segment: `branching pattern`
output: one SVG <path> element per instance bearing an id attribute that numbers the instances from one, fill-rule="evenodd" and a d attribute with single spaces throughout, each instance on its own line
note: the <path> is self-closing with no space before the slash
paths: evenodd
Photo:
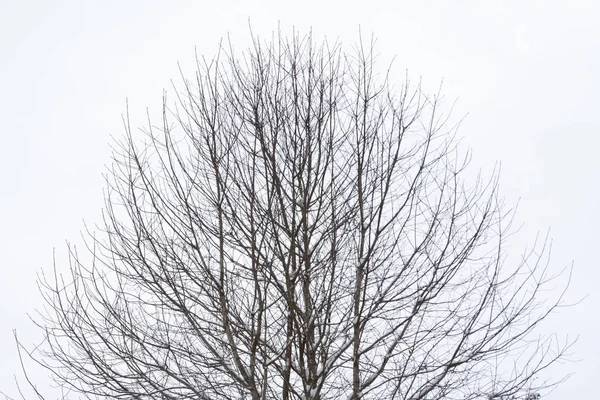
<path id="1" fill-rule="evenodd" d="M 199 58 L 196 80 L 185 80 L 174 103 L 166 100 L 160 128 L 149 122 L 142 139 L 132 132 L 126 117 L 126 136 L 118 145 L 108 181 L 103 232 L 87 241 L 94 261 L 88 264 L 72 249 L 71 276 L 43 279 L 43 290 L 51 312 L 38 322 L 48 334 L 45 353 L 34 358 L 51 369 L 58 384 L 86 397 L 122 399 L 304 399 L 401 399 L 406 400 L 535 398 L 537 391 L 549 383 L 533 380 L 537 373 L 559 358 L 565 348 L 554 348 L 550 336 L 531 339 L 531 331 L 558 305 L 541 305 L 537 296 L 547 282 L 548 240 L 542 240 L 515 265 L 505 265 L 504 241 L 510 229 L 511 212 L 505 209 L 497 190 L 497 176 L 465 185 L 464 173 L 469 157 L 459 157 L 454 127 L 440 111 L 440 96 L 425 96 L 418 85 L 392 89 L 385 74 L 377 74 L 373 46 L 359 45 L 353 53 L 344 52 L 339 44 L 316 44 L 311 36 L 277 37 L 268 43 L 258 40 L 241 56 L 227 46 L 210 62 Z"/>

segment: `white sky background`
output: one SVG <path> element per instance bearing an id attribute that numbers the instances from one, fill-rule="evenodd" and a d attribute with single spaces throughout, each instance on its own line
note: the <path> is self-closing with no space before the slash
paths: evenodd
<path id="1" fill-rule="evenodd" d="M 576 262 L 569 300 L 590 296 L 575 308 L 562 309 L 543 329 L 579 338 L 572 358 L 580 361 L 555 367 L 551 372 L 554 378 L 573 371 L 575 375 L 543 400 L 597 398 L 600 371 L 600 299 L 596 290 L 600 277 L 596 254 L 600 225 L 598 175 L 600 171 L 598 111 L 600 107 L 600 8 L 592 1 L 475 1 L 294 1 L 85 1 L 1 1 L 0 7 L 0 391 L 16 394 L 12 375 L 20 372 L 11 330 L 16 329 L 26 345 L 38 338 L 26 315 L 42 305 L 35 282 L 38 271 L 51 269 L 53 247 L 61 264 L 66 262 L 65 239 L 79 244 L 84 219 L 90 226 L 99 221 L 103 201 L 101 172 L 110 161 L 109 137 L 123 135 L 121 119 L 127 97 L 134 115 L 133 126 L 142 126 L 145 106 L 158 118 L 163 87 L 170 90 L 170 79 L 178 82 L 177 60 L 192 75 L 194 46 L 209 58 L 215 53 L 219 39 L 229 33 L 241 49 L 248 38 L 248 16 L 257 34 L 268 37 L 280 21 L 283 33 L 290 33 L 293 25 L 304 33 L 312 25 L 315 38 L 339 38 L 348 46 L 358 40 L 358 24 L 367 35 L 373 32 L 378 39 L 377 49 L 386 58 L 396 55 L 397 70 L 407 69 L 413 81 L 422 77 L 427 87 L 436 88 L 443 77 L 446 99 L 460 98 L 454 112 L 457 118 L 469 113 L 459 133 L 474 152 L 473 167 L 489 170 L 497 159 L 502 161 L 501 191 L 513 202 L 521 198 L 518 220 L 526 224 L 511 250 L 518 252 L 533 241 L 536 232 L 550 229 L 554 242 L 552 264 L 555 270 Z"/>

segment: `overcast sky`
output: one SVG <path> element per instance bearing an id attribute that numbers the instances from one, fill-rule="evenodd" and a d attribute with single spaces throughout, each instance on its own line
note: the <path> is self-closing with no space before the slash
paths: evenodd
<path id="1" fill-rule="evenodd" d="M 192 74 L 194 49 L 210 58 L 214 53 L 220 38 L 230 34 L 235 43 L 246 44 L 250 16 L 255 33 L 265 36 L 277 29 L 278 21 L 285 33 L 294 26 L 304 33 L 312 26 L 315 38 L 341 39 L 347 45 L 357 41 L 359 23 L 365 33 L 378 37 L 377 49 L 387 58 L 396 57 L 396 67 L 435 89 L 443 78 L 445 95 L 451 100 L 458 98 L 455 116 L 467 115 L 459 133 L 474 152 L 474 166 L 490 169 L 496 160 L 502 161 L 501 189 L 511 202 L 521 199 L 517 218 L 526 224 L 511 247 L 517 253 L 534 240 L 536 232 L 550 229 L 554 242 L 551 268 L 557 271 L 574 261 L 575 268 L 568 299 L 572 301 L 588 296 L 579 306 L 560 310 L 544 328 L 545 332 L 556 331 L 560 338 L 580 336 L 570 358 L 579 361 L 554 367 L 548 373 L 557 378 L 571 372 L 575 375 L 543 400 L 597 398 L 600 373 L 600 298 L 595 288 L 600 280 L 598 257 L 600 142 L 598 115 L 600 108 L 600 8 L 594 1 L 554 0 L 353 1 L 171 1 L 139 0 L 101 1 L 3 0 L 0 9 L 0 390 L 15 394 L 13 374 L 20 372 L 12 332 L 15 328 L 28 346 L 39 338 L 26 316 L 42 306 L 36 285 L 36 273 L 52 268 L 53 247 L 60 263 L 66 260 L 65 240 L 79 243 L 83 223 L 98 223 L 101 210 L 104 166 L 110 162 L 109 137 L 123 134 L 121 119 L 127 97 L 134 115 L 140 115 L 148 105 L 151 114 L 159 114 L 162 91 L 178 79 L 177 61 Z M 143 125 L 141 117 L 132 124 Z"/>

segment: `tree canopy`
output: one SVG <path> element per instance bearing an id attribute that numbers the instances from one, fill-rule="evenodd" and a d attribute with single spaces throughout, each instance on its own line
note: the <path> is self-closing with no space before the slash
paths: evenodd
<path id="1" fill-rule="evenodd" d="M 512 230 L 513 209 L 506 207 L 498 188 L 498 176 L 467 178 L 469 154 L 458 149 L 457 125 L 450 124 L 439 94 L 429 95 L 408 80 L 396 87 L 378 63 L 372 44 L 360 43 L 349 52 L 338 43 L 316 42 L 311 35 L 285 37 L 280 34 L 267 41 L 254 38 L 252 47 L 241 53 L 225 45 L 212 60 L 197 57 L 197 74 L 177 87 L 173 99 L 164 98 L 164 109 L 157 125 L 151 117 L 141 134 L 131 129 L 129 117 L 125 116 L 125 134 L 115 147 L 113 164 L 107 176 L 105 218 L 98 232 L 88 234 L 89 261 L 71 248 L 70 275 L 56 274 L 41 282 L 49 312 L 36 321 L 46 334 L 44 352 L 30 354 L 49 369 L 58 385 L 84 397 L 124 399 L 413 399 L 532 399 L 551 382 L 538 374 L 562 356 L 565 347 L 557 347 L 552 335 L 540 335 L 536 328 L 561 302 L 543 303 L 540 295 L 550 280 L 547 261 L 549 242 L 543 237 L 519 259 L 506 260 L 505 243 Z"/>

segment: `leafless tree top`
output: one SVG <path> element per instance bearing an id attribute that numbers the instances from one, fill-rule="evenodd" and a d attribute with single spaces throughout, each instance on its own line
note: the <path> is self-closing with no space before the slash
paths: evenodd
<path id="1" fill-rule="evenodd" d="M 385 69 L 378 70 L 373 48 L 360 43 L 353 52 L 344 52 L 341 46 L 296 35 L 288 39 L 279 35 L 268 43 L 255 39 L 252 48 L 240 55 L 226 45 L 211 62 L 198 58 L 196 77 L 177 88 L 175 101 L 165 101 L 161 124 L 149 123 L 141 135 L 132 131 L 125 117 L 126 134 L 115 148 L 114 164 L 108 176 L 103 231 L 88 238 L 93 261 L 87 263 L 72 247 L 71 276 L 43 279 L 43 292 L 51 311 L 37 322 L 46 332 L 45 352 L 31 355 L 51 370 L 58 385 L 83 397 L 170 399 L 421 399 L 531 399 L 551 383 L 539 374 L 565 351 L 534 330 L 559 303 L 541 304 L 539 294 L 547 283 L 548 240 L 542 240 L 515 262 L 505 263 L 504 241 L 511 230 L 512 211 L 503 206 L 496 173 L 489 179 L 464 179 L 469 156 L 457 150 L 456 131 L 440 108 L 440 95 L 426 96 L 418 85 L 391 86 Z"/>

